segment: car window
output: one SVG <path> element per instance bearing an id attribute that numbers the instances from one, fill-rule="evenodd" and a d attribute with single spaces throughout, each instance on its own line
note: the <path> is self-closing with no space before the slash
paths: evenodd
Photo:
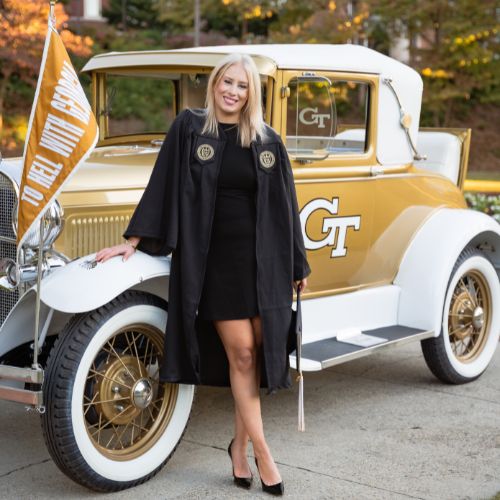
<path id="1" fill-rule="evenodd" d="M 367 148 L 367 138 L 369 99 L 369 84 L 352 81 L 331 80 L 325 77 L 299 77 L 291 79 L 288 85 L 289 89 L 289 96 L 287 102 L 287 114 L 286 143 L 288 152 L 292 155 L 299 157 L 306 157 L 327 158 L 335 155 L 364 153 Z"/>
<path id="2" fill-rule="evenodd" d="M 115 75 L 107 74 L 106 79 L 106 105 L 104 112 L 108 118 L 108 136 L 115 136 L 148 133 L 164 133 L 169 127 L 175 116 L 175 97 L 174 82 L 170 79 L 157 77 L 149 77 L 142 75 L 133 76 L 129 75 Z"/>

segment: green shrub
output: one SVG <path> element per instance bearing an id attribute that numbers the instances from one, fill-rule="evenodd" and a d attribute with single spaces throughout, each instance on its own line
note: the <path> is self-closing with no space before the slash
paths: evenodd
<path id="1" fill-rule="evenodd" d="M 470 208 L 480 211 L 489 215 L 493 217 L 496 221 L 500 223 L 500 194 L 488 194 L 480 193 L 466 192 L 465 195 L 466 200 Z"/>

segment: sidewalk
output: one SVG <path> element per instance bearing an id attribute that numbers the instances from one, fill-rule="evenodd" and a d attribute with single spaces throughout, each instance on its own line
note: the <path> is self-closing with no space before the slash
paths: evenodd
<path id="1" fill-rule="evenodd" d="M 297 388 L 263 398 L 264 423 L 269 442 L 285 483 L 285 497 L 291 499 L 440 499 L 491 499 L 500 489 L 500 347 L 487 371 L 475 382 L 461 386 L 444 385 L 437 381 L 426 367 L 419 344 L 401 347 L 320 372 L 305 374 L 305 405 L 306 433 L 297 432 Z M 142 486 L 116 494 L 101 495 L 90 492 L 67 479 L 52 462 L 45 447 L 37 414 L 27 413 L 21 405 L 0 402 L 0 498 L 107 499 L 169 499 L 272 498 L 261 492 L 257 476 L 251 491 L 241 490 L 232 485 L 230 461 L 226 449 L 232 435 L 232 398 L 228 389 L 199 387 L 188 429 L 173 458 L 157 476 Z M 252 471 L 256 474 L 255 464 L 250 460 Z"/>

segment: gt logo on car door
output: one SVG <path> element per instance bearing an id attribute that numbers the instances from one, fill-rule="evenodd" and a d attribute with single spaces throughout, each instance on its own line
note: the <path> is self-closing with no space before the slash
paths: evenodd
<path id="1" fill-rule="evenodd" d="M 309 218 L 316 210 L 325 210 L 335 216 L 338 212 L 339 198 L 334 198 L 330 201 L 323 198 L 318 198 L 312 200 L 304 206 L 300 213 L 301 227 L 304 238 L 305 246 L 307 250 L 316 250 L 328 246 L 332 246 L 331 258 L 346 256 L 347 252 L 345 245 L 347 229 L 351 227 L 356 231 L 359 231 L 361 216 L 324 217 L 323 221 L 322 232 L 327 234 L 323 240 L 312 240 L 308 235 L 306 226 Z"/>

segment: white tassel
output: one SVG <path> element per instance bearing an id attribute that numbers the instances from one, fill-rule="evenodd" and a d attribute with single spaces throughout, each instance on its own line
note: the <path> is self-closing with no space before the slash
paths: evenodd
<path id="1" fill-rule="evenodd" d="M 297 291 L 297 309 L 296 324 L 297 344 L 296 355 L 298 376 L 296 380 L 299 382 L 298 407 L 298 431 L 305 432 L 304 407 L 304 386 L 303 375 L 301 367 L 302 335 L 302 320 L 300 300 L 300 294 L 301 290 L 300 287 Z"/>
<path id="2" fill-rule="evenodd" d="M 303 393 L 304 389 L 303 380 L 303 376 L 301 372 L 297 378 L 299 383 L 298 406 L 298 430 L 302 432 L 306 431 L 305 430 L 304 409 L 304 395 Z"/>

